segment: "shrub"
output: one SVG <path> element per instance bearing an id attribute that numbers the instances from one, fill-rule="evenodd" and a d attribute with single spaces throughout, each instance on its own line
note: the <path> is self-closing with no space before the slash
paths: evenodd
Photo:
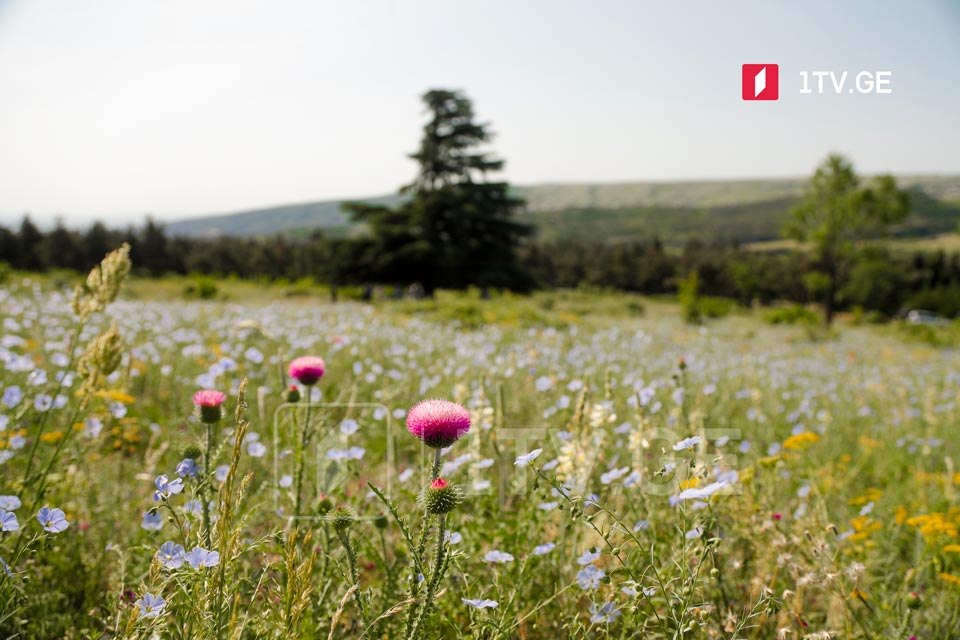
<path id="1" fill-rule="evenodd" d="M 775 325 L 797 325 L 799 324 L 812 325 L 819 323 L 819 317 L 817 313 L 801 305 L 793 305 L 774 309 L 765 314 L 765 319 L 767 323 Z"/>

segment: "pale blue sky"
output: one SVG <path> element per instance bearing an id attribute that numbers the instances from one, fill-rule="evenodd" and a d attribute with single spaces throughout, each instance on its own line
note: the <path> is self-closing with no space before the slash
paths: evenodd
<path id="1" fill-rule="evenodd" d="M 517 183 L 646 180 L 806 175 L 829 150 L 850 154 L 860 172 L 960 173 L 960 4 L 951 0 L 775 2 L 402 1 L 0 0 L 0 221 L 16 220 L 25 210 L 42 220 L 58 215 L 77 225 L 97 216 L 115 224 L 141 221 L 145 212 L 166 218 L 312 200 L 388 193 L 410 179 L 416 167 L 404 155 L 416 147 L 423 116 L 417 96 L 430 87 L 462 87 L 498 135 L 493 148 L 507 160 L 506 178 Z M 893 95 L 799 95 L 799 71 L 893 71 Z M 764 103 L 740 101 L 740 68 L 743 63 L 780 63 L 780 101 Z"/>

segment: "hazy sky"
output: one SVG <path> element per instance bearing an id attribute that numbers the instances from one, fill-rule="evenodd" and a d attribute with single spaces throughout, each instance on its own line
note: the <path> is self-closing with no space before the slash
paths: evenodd
<path id="1" fill-rule="evenodd" d="M 416 147 L 423 116 L 418 96 L 430 87 L 462 87 L 497 133 L 493 149 L 508 161 L 505 176 L 515 183 L 805 175 L 831 149 L 849 154 L 860 171 L 960 173 L 960 4 L 951 0 L 771 2 L 412 1 L 0 0 L 0 222 L 18 219 L 26 210 L 42 221 L 61 214 L 72 225 L 98 217 L 115 224 L 140 221 L 147 211 L 163 219 L 293 202 L 388 193 L 410 179 L 416 167 L 404 155 Z M 800 95 L 799 71 L 892 71 L 892 95 Z M 780 101 L 742 102 L 740 80 L 742 63 L 780 63 Z"/>

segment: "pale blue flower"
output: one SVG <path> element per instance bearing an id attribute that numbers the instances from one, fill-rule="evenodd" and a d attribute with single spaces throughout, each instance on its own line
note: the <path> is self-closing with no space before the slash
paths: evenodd
<path id="1" fill-rule="evenodd" d="M 332 449 L 327 451 L 326 458 L 329 460 L 357 460 L 362 459 L 365 453 L 365 448 L 354 446 L 347 449 Z"/>
<path id="2" fill-rule="evenodd" d="M 5 388 L 2 398 L 2 403 L 10 408 L 14 408 L 22 401 L 23 395 L 19 386 L 15 385 L 10 386 Z"/>
<path id="3" fill-rule="evenodd" d="M 200 468 L 194 460 L 190 458 L 185 458 L 176 465 L 176 472 L 181 478 L 188 477 L 194 477 L 199 473 Z"/>
<path id="4" fill-rule="evenodd" d="M 19 508 L 20 508 L 21 504 L 19 497 L 11 495 L 0 495 L 0 509 L 8 511 L 14 511 Z"/>
<path id="5" fill-rule="evenodd" d="M 728 485 L 726 481 L 712 483 L 701 488 L 692 487 L 681 491 L 679 495 L 671 499 L 671 504 L 675 504 L 682 501 L 692 499 L 699 500 L 703 500 L 711 496 Z"/>
<path id="6" fill-rule="evenodd" d="M 202 504 L 199 500 L 195 499 L 191 499 L 183 505 L 183 510 L 188 513 L 196 515 L 201 515 L 203 511 L 202 508 Z"/>
<path id="7" fill-rule="evenodd" d="M 599 607 L 595 604 L 590 604 L 591 623 L 596 624 L 608 624 L 613 622 L 621 615 L 621 611 L 617 608 L 613 602 L 606 603 Z"/>
<path id="8" fill-rule="evenodd" d="M 550 542 L 539 545 L 535 547 L 533 553 L 538 556 L 543 555 L 550 552 L 556 547 L 555 543 Z"/>
<path id="9" fill-rule="evenodd" d="M 484 560 L 494 563 L 506 563 L 514 561 L 514 556 L 508 553 L 497 550 L 493 550 L 484 555 Z"/>
<path id="10" fill-rule="evenodd" d="M 684 439 L 673 445 L 672 449 L 675 451 L 679 451 L 691 448 L 695 446 L 701 442 L 700 436 L 694 436 Z"/>
<path id="11" fill-rule="evenodd" d="M 0 531 L 5 532 L 17 531 L 20 527 L 16 514 L 0 508 Z"/>
<path id="12" fill-rule="evenodd" d="M 186 553 L 185 560 L 195 569 L 205 568 L 217 566 L 220 561 L 220 557 L 219 552 L 207 550 L 199 547 L 194 547 L 190 552 Z"/>
<path id="13" fill-rule="evenodd" d="M 528 465 L 542 453 L 542 449 L 538 448 L 526 454 L 517 457 L 515 462 L 515 466 L 521 466 Z"/>
<path id="14" fill-rule="evenodd" d="M 624 467 L 617 469 L 613 469 L 601 475 L 601 484 L 607 485 L 627 474 L 631 469 L 628 467 Z"/>
<path id="15" fill-rule="evenodd" d="M 176 569 L 182 566 L 185 561 L 185 550 L 183 546 L 170 541 L 163 543 L 157 553 L 156 557 L 164 568 L 171 569 Z"/>
<path id="16" fill-rule="evenodd" d="M 156 491 L 154 493 L 154 500 L 159 501 L 182 492 L 184 487 L 183 479 L 177 478 L 173 480 L 169 480 L 168 476 L 164 474 L 157 477 L 155 480 Z"/>
<path id="17" fill-rule="evenodd" d="M 596 550 L 589 549 L 584 551 L 581 556 L 577 559 L 577 563 L 582 566 L 585 565 L 590 564 L 599 558 L 601 554 L 600 552 Z"/>
<path id="18" fill-rule="evenodd" d="M 162 529 L 163 523 L 163 518 L 156 510 L 144 512 L 141 524 L 141 528 L 148 531 L 158 531 Z"/>
<path id="19" fill-rule="evenodd" d="M 490 608 L 494 608 L 498 607 L 498 602 L 492 600 L 486 599 L 474 599 L 460 598 L 464 603 L 471 607 L 479 609 Z"/>
<path id="20" fill-rule="evenodd" d="M 356 420 L 350 419 L 345 419 L 340 425 L 340 431 L 347 436 L 352 435 L 359 430 L 359 426 Z"/>
<path id="21" fill-rule="evenodd" d="M 97 416 L 91 416 L 84 422 L 84 435 L 90 439 L 94 439 L 98 437 L 102 431 L 103 427 L 102 421 Z"/>
<path id="22" fill-rule="evenodd" d="M 157 617 L 162 614 L 167 603 L 162 596 L 152 594 L 148 592 L 134 603 L 140 608 L 140 614 L 142 617 L 149 618 Z"/>
<path id="23" fill-rule="evenodd" d="M 577 575 L 577 582 L 581 589 L 586 590 L 593 590 L 598 588 L 601 581 L 606 575 L 604 570 L 599 568 L 591 564 L 584 567 Z"/>
<path id="24" fill-rule="evenodd" d="M 69 522 L 66 520 L 64 511 L 58 508 L 52 508 L 45 506 L 38 511 L 37 519 L 44 530 L 50 533 L 59 533 L 68 528 Z"/>
<path id="25" fill-rule="evenodd" d="M 445 541 L 452 545 L 460 544 L 463 540 L 462 535 L 458 532 L 454 531 L 445 531 Z"/>
<path id="26" fill-rule="evenodd" d="M 225 482 L 229 471 L 229 465 L 219 465 L 215 470 L 215 479 L 219 482 Z"/>
<path id="27" fill-rule="evenodd" d="M 53 405 L 53 399 L 50 395 L 46 394 L 38 394 L 34 400 L 34 406 L 37 411 L 44 412 L 48 411 Z"/>
<path id="28" fill-rule="evenodd" d="M 265 445 L 264 445 L 258 441 L 255 441 L 248 444 L 247 451 L 250 456 L 257 458 L 263 457 L 266 453 L 267 450 Z"/>

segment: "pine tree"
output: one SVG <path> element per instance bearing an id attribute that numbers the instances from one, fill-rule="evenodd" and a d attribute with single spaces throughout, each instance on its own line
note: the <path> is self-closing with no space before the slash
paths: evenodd
<path id="1" fill-rule="evenodd" d="M 415 181 L 400 190 L 410 199 L 395 208 L 354 203 L 345 207 L 357 221 L 367 223 L 372 240 L 366 247 L 374 276 L 401 283 L 420 282 L 429 296 L 438 287 L 462 288 L 471 285 L 527 290 L 532 282 L 517 258 L 517 250 L 532 233 L 533 227 L 515 221 L 514 216 L 525 203 L 511 194 L 507 182 L 486 182 L 487 174 L 501 170 L 504 162 L 480 150 L 492 137 L 487 125 L 476 122 L 470 100 L 459 91 L 437 89 L 426 92 L 422 98 L 429 114 L 419 149 L 409 156 L 420 165 Z"/>

